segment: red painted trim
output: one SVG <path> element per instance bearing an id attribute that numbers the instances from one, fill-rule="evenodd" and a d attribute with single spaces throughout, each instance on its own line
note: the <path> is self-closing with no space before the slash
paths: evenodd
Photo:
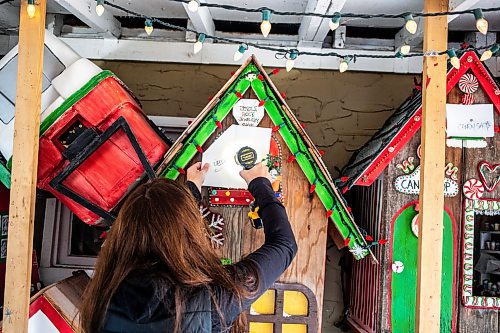
<path id="1" fill-rule="evenodd" d="M 422 108 L 420 107 L 411 120 L 406 123 L 398 133 L 391 141 L 390 143 L 377 157 L 357 180 L 353 185 L 364 186 L 370 186 L 380 175 L 391 161 L 421 127 L 421 120 Z"/>
<path id="2" fill-rule="evenodd" d="M 392 306 L 391 302 L 392 298 L 392 274 L 393 246 L 394 225 L 395 221 L 404 210 L 413 205 L 418 204 L 419 200 L 415 200 L 410 202 L 398 210 L 394 215 L 391 221 L 391 230 L 390 239 L 391 237 L 389 252 L 389 261 L 388 298 L 388 325 L 390 330 L 392 330 Z M 457 306 L 456 302 L 457 278 L 456 274 L 457 264 L 457 229 L 456 221 L 450 210 L 445 206 L 444 210 L 450 217 L 452 223 L 453 251 L 453 256 L 454 260 L 453 267 L 453 284 L 452 289 L 453 305 L 452 314 L 453 312 L 452 321 L 452 332 L 456 332 L 456 312 Z"/>
<path id="3" fill-rule="evenodd" d="M 421 117 L 422 107 L 408 121 L 388 145 L 366 169 L 358 178 L 353 185 L 362 186 L 370 186 L 379 176 L 391 161 L 418 130 L 421 126 Z M 464 74 L 470 69 L 476 76 L 483 90 L 490 99 L 498 114 L 500 115 L 500 88 L 487 70 L 481 62 L 474 51 L 470 51 L 463 54 L 460 59 L 461 65 L 459 70 L 452 68 L 447 75 L 447 94 L 457 85 L 460 78 Z M 395 149 L 391 153 L 390 148 L 391 148 Z M 411 129 L 411 133 L 406 132 Z"/>
<path id="4" fill-rule="evenodd" d="M 216 190 L 214 189 L 209 191 L 209 199 L 211 205 L 251 205 L 249 204 L 255 200 L 248 190 L 238 190 L 220 189 Z M 213 194 L 212 191 L 216 191 L 216 194 Z"/>
<path id="5" fill-rule="evenodd" d="M 62 316 L 46 298 L 42 295 L 43 296 L 38 297 L 35 301 L 31 303 L 29 310 L 29 316 L 30 318 L 39 311 L 43 312 L 48 318 L 51 322 L 57 328 L 60 333 L 74 333 L 71 327 L 65 320 Z"/>

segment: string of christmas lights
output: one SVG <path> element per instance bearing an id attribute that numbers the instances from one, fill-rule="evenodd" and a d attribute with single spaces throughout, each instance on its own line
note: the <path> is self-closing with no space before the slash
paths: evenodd
<path id="1" fill-rule="evenodd" d="M 207 38 L 215 41 L 239 45 L 234 55 L 234 61 L 239 61 L 250 47 L 275 52 L 275 57 L 286 59 L 286 70 L 290 71 L 294 66 L 295 60 L 300 56 L 336 57 L 340 59 L 339 68 L 340 73 L 347 71 L 351 62 L 355 62 L 359 58 L 388 59 L 400 59 L 414 57 L 447 55 L 454 68 L 460 65 L 454 49 L 449 49 L 425 54 L 421 52 L 409 53 L 410 49 L 409 45 L 404 45 L 394 54 L 354 54 L 344 55 L 334 51 L 328 52 L 316 52 L 270 46 L 249 42 L 245 42 L 232 38 L 221 37 L 199 32 L 193 29 L 172 24 L 159 19 L 142 14 L 105 0 L 97 0 L 96 11 L 98 15 L 103 13 L 104 4 L 108 6 L 119 10 L 131 16 L 145 19 L 145 31 L 150 35 L 153 30 L 153 23 L 169 29 L 197 34 L 197 40 L 193 45 L 193 54 L 201 51 L 204 43 Z M 484 18 L 483 12 L 493 12 L 500 11 L 500 7 L 482 9 L 478 8 L 463 11 L 431 13 L 380 14 L 369 15 L 365 14 L 355 14 L 349 13 L 345 14 L 335 13 L 332 17 L 330 28 L 335 29 L 339 26 L 341 14 L 347 17 L 371 18 L 376 17 L 405 18 L 405 28 L 411 33 L 415 33 L 417 29 L 417 24 L 412 17 L 423 16 L 434 16 L 453 15 L 471 13 L 476 16 L 476 26 L 481 33 L 487 33 L 488 23 Z M 271 28 L 270 17 L 271 13 L 279 13 L 279 15 L 287 15 L 293 12 L 280 12 L 267 9 L 244 9 L 254 11 L 261 11 L 263 18 L 261 25 L 262 35 L 267 36 Z M 485 61 L 499 52 L 500 46 L 496 43 L 481 47 L 475 47 L 469 46 L 461 51 L 484 51 L 480 60 Z M 192 1 L 170 0 L 187 3 L 189 10 L 198 10 L 199 6 L 208 5 L 198 3 L 194 5 Z M 222 8 L 227 5 L 216 5 Z"/>
<path id="2" fill-rule="evenodd" d="M 267 10 L 274 15 L 287 16 L 304 16 L 324 18 L 332 18 L 337 12 L 332 15 L 330 14 L 324 14 L 312 12 L 303 12 L 281 11 L 272 9 L 267 7 L 251 8 L 223 4 L 207 3 L 202 3 L 198 0 L 168 0 L 174 2 L 185 3 L 188 5 L 188 9 L 195 13 L 200 7 L 214 8 L 218 8 L 230 11 L 253 13 L 258 13 Z M 399 18 L 406 19 L 406 17 L 410 15 L 413 17 L 431 17 L 451 15 L 471 14 L 475 15 L 475 11 L 479 9 L 479 8 L 475 9 L 470 9 L 458 11 L 448 11 L 428 13 L 418 12 L 409 12 L 394 14 L 373 14 L 351 13 L 341 13 L 341 17 L 362 19 L 379 18 Z M 500 7 L 493 7 L 489 8 L 480 8 L 481 12 L 493 12 L 500 11 Z"/>

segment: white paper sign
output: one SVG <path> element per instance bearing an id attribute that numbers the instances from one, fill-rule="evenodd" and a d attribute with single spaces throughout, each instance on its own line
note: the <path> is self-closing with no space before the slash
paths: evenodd
<path id="1" fill-rule="evenodd" d="M 59 333 L 59 331 L 46 315 L 39 309 L 28 321 L 28 333 Z"/>
<path id="2" fill-rule="evenodd" d="M 235 125 L 231 125 L 214 143 L 205 150 L 202 156 L 202 164 L 209 163 L 210 167 L 205 179 L 203 186 L 210 186 L 228 188 L 247 189 L 247 184 L 238 173 L 243 169 L 236 161 L 236 155 L 239 150 L 246 146 L 253 148 L 257 154 L 257 162 L 261 161 L 266 158 L 270 148 L 271 132 L 271 128 L 253 127 Z"/>
<path id="3" fill-rule="evenodd" d="M 475 104 L 471 105 L 451 104 L 446 104 L 447 134 L 448 137 L 468 137 L 472 138 L 485 137 L 494 137 L 494 121 L 493 104 Z"/>
<path id="4" fill-rule="evenodd" d="M 233 115 L 239 125 L 246 126 L 251 126 L 256 127 L 264 117 L 264 106 L 258 106 L 260 101 L 256 99 L 241 99 L 234 105 L 233 110 Z"/>

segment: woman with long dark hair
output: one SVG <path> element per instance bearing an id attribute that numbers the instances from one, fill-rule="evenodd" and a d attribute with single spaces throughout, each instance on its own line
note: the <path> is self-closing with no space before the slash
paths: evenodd
<path id="1" fill-rule="evenodd" d="M 244 170 L 239 173 L 246 182 L 259 207 L 259 214 L 264 223 L 265 241 L 263 246 L 234 265 L 222 266 L 207 236 L 207 229 L 199 211 L 198 203 L 201 199 L 200 189 L 209 166 L 196 163 L 187 170 L 187 186 L 175 181 L 160 179 L 138 186 L 126 199 L 98 257 L 93 277 L 84 294 L 80 314 L 80 324 L 84 333 L 149 333 L 172 332 L 177 333 L 246 332 L 244 313 L 257 298 L 273 284 L 290 264 L 296 253 L 297 247 L 284 207 L 275 197 L 267 167 L 261 163 L 249 170 Z"/>

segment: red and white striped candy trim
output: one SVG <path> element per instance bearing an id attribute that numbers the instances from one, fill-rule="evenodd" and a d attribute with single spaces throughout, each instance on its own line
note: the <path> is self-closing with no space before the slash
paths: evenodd
<path id="1" fill-rule="evenodd" d="M 485 190 L 484 186 L 480 180 L 476 179 L 469 179 L 464 183 L 463 190 L 465 196 L 469 199 L 473 199 L 473 200 L 481 198 Z"/>
<path id="2" fill-rule="evenodd" d="M 469 94 L 475 93 L 477 91 L 478 87 L 478 81 L 475 75 L 467 73 L 462 76 L 459 81 L 459 89 L 463 92 Z"/>
<path id="3" fill-rule="evenodd" d="M 474 96 L 471 94 L 470 94 L 467 93 L 462 96 L 461 103 L 464 105 L 470 105 L 474 103 Z"/>

